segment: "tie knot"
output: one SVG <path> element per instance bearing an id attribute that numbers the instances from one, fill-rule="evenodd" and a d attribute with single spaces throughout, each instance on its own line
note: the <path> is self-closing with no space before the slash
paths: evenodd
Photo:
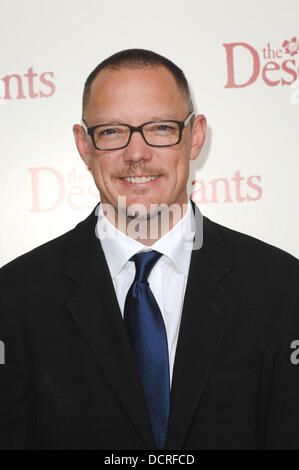
<path id="1" fill-rule="evenodd" d="M 143 283 L 147 282 L 149 276 L 152 269 L 158 260 L 163 254 L 153 250 L 151 251 L 143 252 L 135 254 L 130 260 L 135 262 L 136 272 L 134 282 L 138 281 Z"/>

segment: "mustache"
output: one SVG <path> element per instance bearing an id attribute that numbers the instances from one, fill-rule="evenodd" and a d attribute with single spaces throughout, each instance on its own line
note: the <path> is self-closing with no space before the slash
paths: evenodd
<path id="1" fill-rule="evenodd" d="M 158 169 L 151 168 L 147 168 L 141 167 L 143 168 L 135 169 L 127 169 L 122 171 L 122 173 L 117 175 L 117 176 L 122 178 L 126 177 L 133 176 L 133 177 L 141 174 L 144 175 L 146 175 L 157 176 L 162 174 L 162 170 Z"/>

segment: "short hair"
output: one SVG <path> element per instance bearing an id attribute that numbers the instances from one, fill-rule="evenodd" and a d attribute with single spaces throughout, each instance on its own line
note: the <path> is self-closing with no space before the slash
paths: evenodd
<path id="1" fill-rule="evenodd" d="M 152 51 L 143 49 L 127 49 L 116 53 L 107 58 L 95 67 L 86 80 L 83 93 L 82 112 L 82 118 L 84 118 L 84 112 L 90 95 L 92 83 L 100 72 L 104 69 L 118 70 L 123 68 L 134 69 L 139 69 L 163 66 L 172 74 L 178 86 L 184 94 L 190 112 L 194 111 L 194 107 L 188 83 L 184 73 L 179 67 L 170 60 L 163 56 Z"/>

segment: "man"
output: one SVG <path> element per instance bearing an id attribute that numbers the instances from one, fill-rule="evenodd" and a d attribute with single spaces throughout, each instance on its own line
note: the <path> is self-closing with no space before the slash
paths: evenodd
<path id="1" fill-rule="evenodd" d="M 5 347 L 5 363 L 0 366 L 0 447 L 4 449 L 193 449 L 299 449 L 299 369 L 297 352 L 299 341 L 299 263 L 294 257 L 273 246 L 200 217 L 199 210 L 187 195 L 189 161 L 198 157 L 205 138 L 206 121 L 203 115 L 194 116 L 188 85 L 182 71 L 167 59 L 149 51 L 129 50 L 115 54 L 100 64 L 87 79 L 84 90 L 82 123 L 73 127 L 79 153 L 90 169 L 100 193 L 101 201 L 87 218 L 72 230 L 9 263 L 0 270 L 0 337 Z M 203 229 L 201 241 L 193 250 L 187 249 L 182 229 L 185 224 L 190 225 L 193 244 Z M 162 219 L 170 205 L 178 209 L 177 214 Z M 148 228 L 154 223 L 154 235 Z"/>

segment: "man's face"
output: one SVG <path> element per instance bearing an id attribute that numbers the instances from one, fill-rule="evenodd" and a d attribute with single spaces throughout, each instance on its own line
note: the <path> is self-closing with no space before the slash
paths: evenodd
<path id="1" fill-rule="evenodd" d="M 148 215 L 150 210 L 150 204 L 159 204 L 163 203 L 169 206 L 175 203 L 181 205 L 187 202 L 187 182 L 189 174 L 189 160 L 196 158 L 204 141 L 205 127 L 205 119 L 202 115 L 196 117 L 192 132 L 190 123 L 185 129 L 180 143 L 172 147 L 157 148 L 147 145 L 140 133 L 134 132 L 128 146 L 122 149 L 102 151 L 95 148 L 90 138 L 78 124 L 73 127 L 78 149 L 86 164 L 91 167 L 92 173 L 103 203 L 111 204 L 117 212 L 119 196 L 126 196 L 126 207 L 136 203 L 144 205 Z M 184 95 L 177 85 L 172 75 L 165 67 L 159 67 L 133 70 L 129 69 L 111 70 L 107 69 L 100 72 L 92 84 L 90 96 L 85 111 L 85 122 L 88 127 L 100 124 L 123 123 L 135 126 L 154 120 L 185 120 L 190 113 Z M 125 181 L 121 178 L 131 176 L 159 176 L 157 178 L 145 183 L 134 183 Z"/>

